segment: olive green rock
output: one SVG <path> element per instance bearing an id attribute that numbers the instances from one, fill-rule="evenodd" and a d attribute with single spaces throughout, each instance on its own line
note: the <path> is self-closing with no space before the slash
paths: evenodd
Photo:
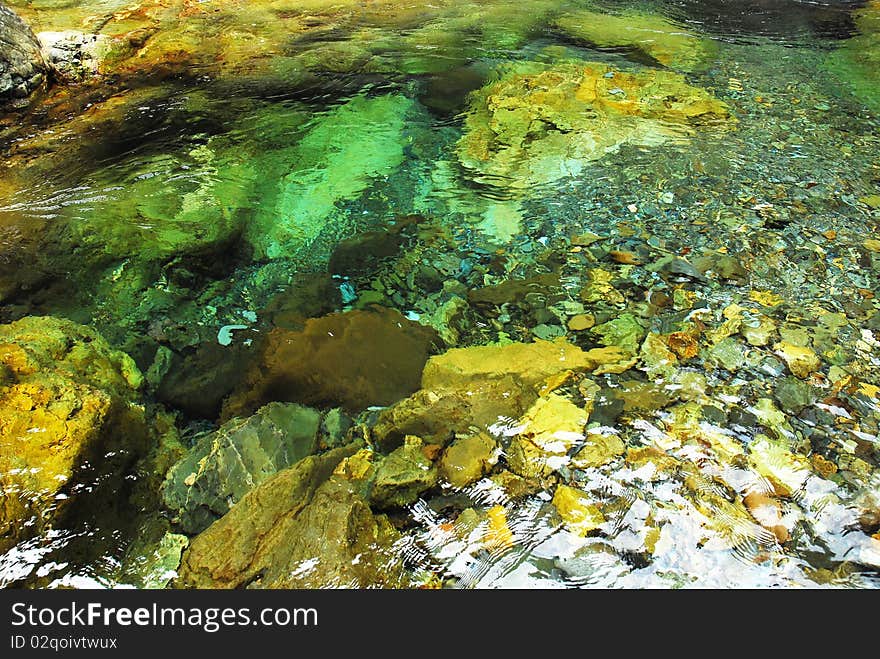
<path id="1" fill-rule="evenodd" d="M 416 437 L 407 437 L 403 445 L 391 452 L 382 462 L 378 468 L 370 496 L 370 502 L 380 508 L 402 507 L 414 503 L 422 493 L 433 487 L 438 481 L 438 470 L 424 454 L 422 441 Z"/>
<path id="2" fill-rule="evenodd" d="M 199 533 L 224 514 L 249 491 L 273 474 L 295 463 L 316 451 L 321 423 L 321 414 L 316 410 L 295 404 L 272 403 L 265 406 L 252 416 L 245 419 L 235 418 L 199 440 L 181 461 L 170 470 L 163 486 L 164 505 L 175 513 L 177 522 L 184 531 L 191 534 Z"/>
<path id="3" fill-rule="evenodd" d="M 625 313 L 614 319 L 593 328 L 593 333 L 600 337 L 603 344 L 607 346 L 616 346 L 633 355 L 638 353 L 642 341 L 647 333 L 636 317 L 631 314 Z"/>

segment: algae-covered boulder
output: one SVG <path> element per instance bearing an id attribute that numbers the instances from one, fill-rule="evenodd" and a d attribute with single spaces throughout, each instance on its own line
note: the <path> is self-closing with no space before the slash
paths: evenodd
<path id="1" fill-rule="evenodd" d="M 601 48 L 628 48 L 655 60 L 662 65 L 686 72 L 698 70 L 707 67 L 716 50 L 713 42 L 690 33 L 684 28 L 661 16 L 634 12 L 627 12 L 620 15 L 606 14 L 585 10 L 563 14 L 554 21 L 555 26 L 567 35 Z"/>
<path id="2" fill-rule="evenodd" d="M 460 162 L 477 180 L 505 187 L 525 188 L 580 174 L 588 162 L 601 158 L 625 145 L 657 146 L 666 142 L 687 139 L 698 127 L 723 126 L 731 122 L 728 106 L 704 90 L 692 86 L 679 74 L 666 70 L 623 71 L 602 63 L 567 61 L 549 66 L 532 63 L 515 64 L 505 75 L 472 95 L 465 121 L 465 134 L 457 145 Z"/>
<path id="3" fill-rule="evenodd" d="M 319 456 L 311 456 L 269 478 L 249 493 L 223 517 L 194 539 L 182 558 L 177 585 L 181 587 L 210 588 L 244 588 L 393 587 L 405 585 L 401 563 L 392 546 L 399 536 L 386 517 L 373 515 L 357 484 L 332 474 L 343 458 L 354 455 L 358 446 L 351 445 Z"/>
<path id="4" fill-rule="evenodd" d="M 294 464 L 317 450 L 321 419 L 319 411 L 295 404 L 271 403 L 247 419 L 233 418 L 217 430 L 202 437 L 184 457 L 169 472 L 163 487 L 164 504 L 174 512 L 181 527 L 187 533 L 199 533 L 224 514 L 249 491 L 276 472 Z"/>
<path id="5" fill-rule="evenodd" d="M 355 413 L 371 405 L 388 405 L 418 390 L 423 367 L 437 339 L 435 331 L 407 319 L 396 310 L 378 307 L 367 310 L 357 310 L 308 320 L 303 330 L 295 331 L 278 328 L 269 333 L 262 355 L 248 376 L 244 386 L 226 402 L 225 415 L 241 414 L 272 400 L 331 406 L 340 405 Z"/>
<path id="6" fill-rule="evenodd" d="M 45 530 L 57 519 L 75 498 L 72 494 L 80 471 L 88 468 L 91 478 L 98 474 L 101 481 L 107 483 L 121 477 L 126 468 L 148 451 L 151 433 L 139 393 L 143 378 L 131 358 L 111 348 L 97 332 L 67 320 L 45 317 L 27 317 L 11 324 L 0 326 L 0 493 L 0 551 L 7 549 L 19 540 Z"/>
<path id="7" fill-rule="evenodd" d="M 18 106 L 26 106 L 30 95 L 46 81 L 49 70 L 42 54 L 40 44 L 29 26 L 4 4 L 0 2 L 0 110 Z"/>

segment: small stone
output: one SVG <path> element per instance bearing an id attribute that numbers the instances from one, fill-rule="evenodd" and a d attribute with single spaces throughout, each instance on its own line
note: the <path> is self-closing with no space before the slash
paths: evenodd
<path id="1" fill-rule="evenodd" d="M 584 447 L 572 458 L 571 465 L 576 468 L 583 469 L 602 466 L 611 462 L 617 457 L 624 454 L 625 448 L 621 439 L 615 434 L 610 434 L 589 433 L 586 438 Z"/>
<path id="2" fill-rule="evenodd" d="M 590 232 L 587 232 L 582 234 L 571 237 L 571 244 L 574 246 L 586 247 L 598 241 L 603 240 L 603 237 Z"/>
<path id="3" fill-rule="evenodd" d="M 566 485 L 559 485 L 553 498 L 552 502 L 569 531 L 579 536 L 583 537 L 595 530 L 605 523 L 605 518 L 597 506 L 592 503 L 590 498 L 586 493 Z"/>
<path id="4" fill-rule="evenodd" d="M 597 326 L 593 329 L 594 334 L 600 337 L 604 345 L 618 347 L 631 355 L 638 354 L 642 340 L 646 334 L 645 330 L 634 315 L 625 313 L 612 320 Z"/>
<path id="5" fill-rule="evenodd" d="M 880 209 L 880 195 L 876 194 L 860 198 L 859 201 L 863 203 L 873 209 Z M 873 241 L 880 245 L 880 241 L 874 240 Z M 879 249 L 874 251 L 880 251 Z"/>
<path id="6" fill-rule="evenodd" d="M 589 329 L 595 326 L 596 320 L 594 315 L 585 313 L 574 316 L 568 320 L 568 328 L 572 331 L 581 331 Z"/>
<path id="7" fill-rule="evenodd" d="M 780 380 L 776 385 L 774 391 L 774 395 L 781 408 L 785 411 L 795 415 L 813 402 L 813 389 L 806 383 L 791 377 Z"/>
<path id="8" fill-rule="evenodd" d="M 425 457 L 422 451 L 423 442 L 418 437 L 408 436 L 401 447 L 397 448 L 382 461 L 377 470 L 376 477 L 370 497 L 370 502 L 379 508 L 402 507 L 414 503 L 422 493 L 436 485 L 438 478 L 437 468 Z"/>
<path id="9" fill-rule="evenodd" d="M 770 318 L 761 314 L 756 324 L 744 323 L 739 331 L 749 344 L 757 347 L 769 345 L 769 344 L 777 334 L 776 323 Z"/>
<path id="10" fill-rule="evenodd" d="M 821 362 L 819 358 L 813 350 L 809 348 L 795 345 L 786 341 L 781 341 L 774 345 L 775 352 L 787 365 L 792 374 L 802 379 L 807 378 L 811 372 L 820 370 Z"/>
<path id="11" fill-rule="evenodd" d="M 745 357 L 739 344 L 735 339 L 728 337 L 719 342 L 709 350 L 709 358 L 730 372 L 735 372 L 745 364 Z"/>
<path id="12" fill-rule="evenodd" d="M 865 248 L 873 252 L 880 252 L 880 240 L 876 239 L 866 239 L 863 244 Z"/>
<path id="13" fill-rule="evenodd" d="M 457 440 L 447 448 L 439 463 L 439 473 L 441 477 L 455 487 L 464 487 L 476 481 L 489 471 L 497 460 L 496 442 L 493 438 L 483 433 Z"/>

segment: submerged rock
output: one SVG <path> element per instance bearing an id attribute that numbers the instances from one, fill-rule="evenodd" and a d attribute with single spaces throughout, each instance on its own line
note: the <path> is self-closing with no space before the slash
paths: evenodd
<path id="1" fill-rule="evenodd" d="M 465 122 L 465 134 L 457 145 L 460 161 L 478 180 L 499 186 L 524 189 L 581 173 L 587 162 L 604 157 L 624 145 L 657 146 L 665 142 L 686 139 L 699 126 L 723 126 L 732 122 L 727 106 L 707 92 L 689 85 L 682 76 L 669 71 L 651 70 L 634 73 L 619 70 L 602 63 L 567 61 L 549 67 L 532 63 L 518 64 L 499 80 L 473 94 Z"/>
<path id="2" fill-rule="evenodd" d="M 546 475 L 568 463 L 568 452 L 584 439 L 584 429 L 589 417 L 589 411 L 578 406 L 561 396 L 554 394 L 538 399 L 516 426 L 520 431 L 512 441 L 508 450 L 507 459 L 511 472 L 526 478 Z"/>
<path id="3" fill-rule="evenodd" d="M 342 406 L 353 413 L 373 405 L 389 405 L 418 390 L 422 370 L 437 339 L 435 331 L 411 321 L 394 309 L 375 307 L 368 310 L 356 310 L 308 320 L 302 332 L 277 328 L 269 333 L 260 358 L 249 374 L 244 385 L 228 399 L 224 407 L 224 416 L 242 415 L 269 401 L 288 401 L 321 406 Z"/>
<path id="4" fill-rule="evenodd" d="M 183 459 L 172 467 L 163 486 L 164 505 L 175 513 L 177 523 L 187 534 L 199 533 L 224 514 L 249 491 L 273 474 L 299 461 L 317 450 L 321 419 L 319 411 L 294 404 L 270 403 L 247 419 L 233 418 L 216 431 L 206 435 L 198 441 Z"/>
<path id="5" fill-rule="evenodd" d="M 0 110 L 12 107 L 26 107 L 31 94 L 46 82 L 49 72 L 49 68 L 42 55 L 40 44 L 30 27 L 8 7 L 0 2 Z"/>
<path id="6" fill-rule="evenodd" d="M 422 493 L 436 485 L 438 478 L 437 469 L 423 452 L 423 443 L 418 437 L 407 437 L 403 445 L 391 452 L 378 466 L 370 494 L 370 502 L 380 508 L 402 507 L 414 503 Z"/>
<path id="7" fill-rule="evenodd" d="M 661 64 L 681 71 L 690 72 L 707 67 L 717 48 L 711 40 L 692 35 L 684 28 L 659 15 L 645 14 L 630 11 L 619 15 L 606 14 L 590 11 L 577 11 L 564 14 L 554 21 L 555 26 L 571 37 L 582 40 L 601 48 L 630 48 L 657 61 Z"/>
<path id="8" fill-rule="evenodd" d="M 445 445 L 457 434 L 470 435 L 474 427 L 484 430 L 495 424 L 505 425 L 524 414 L 538 397 L 541 389 L 546 382 L 566 372 L 577 373 L 595 369 L 610 361 L 620 360 L 624 354 L 618 349 L 603 348 L 585 351 L 562 340 L 548 341 L 538 340 L 533 343 L 514 343 L 456 348 L 429 359 L 423 371 L 420 391 L 381 413 L 373 429 L 373 436 L 384 450 L 390 450 L 399 445 L 406 435 L 416 435 L 429 442 Z"/>
<path id="9" fill-rule="evenodd" d="M 455 487 L 464 487 L 476 481 L 488 472 L 498 459 L 498 448 L 494 439 L 485 433 L 481 433 L 458 439 L 446 449 L 439 463 L 439 473 L 444 480 Z"/>
<path id="10" fill-rule="evenodd" d="M 115 483 L 117 496 L 125 470 L 148 451 L 154 436 L 139 391 L 144 379 L 130 357 L 112 349 L 96 331 L 70 321 L 48 317 L 28 317 L 0 327 L 0 490 L 3 494 L 0 510 L 0 553 L 30 535 L 41 533 L 53 525 L 74 502 L 73 490 L 82 474 L 105 484 Z"/>
<path id="11" fill-rule="evenodd" d="M 401 95 L 388 95 L 376 97 L 358 96 L 321 117 L 290 151 L 287 172 L 283 173 L 272 198 L 266 199 L 245 229 L 244 238 L 252 246 L 257 257 L 272 258 L 288 256 L 314 239 L 332 215 L 338 202 L 355 197 L 369 186 L 372 179 L 391 174 L 404 160 L 405 126 L 415 107 L 413 101 Z"/>
<path id="12" fill-rule="evenodd" d="M 193 540 L 182 559 L 177 586 L 188 588 L 289 588 L 405 586 L 400 560 L 390 548 L 399 536 L 385 516 L 373 516 L 356 483 L 331 475 L 342 459 L 355 453 L 358 446 L 352 445 L 318 456 L 311 456 L 270 478 L 249 493 L 222 518 Z"/>

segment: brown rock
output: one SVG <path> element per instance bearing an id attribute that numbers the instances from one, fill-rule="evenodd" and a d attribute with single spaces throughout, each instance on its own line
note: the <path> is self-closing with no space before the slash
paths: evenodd
<path id="1" fill-rule="evenodd" d="M 384 516 L 374 516 L 355 482 L 331 475 L 342 459 L 355 453 L 358 447 L 354 444 L 319 456 L 311 456 L 270 478 L 249 493 L 223 517 L 194 539 L 182 559 L 176 586 L 187 588 L 290 588 L 403 586 L 404 582 L 400 562 L 390 547 L 398 535 Z"/>
<path id="2" fill-rule="evenodd" d="M 269 401 L 286 401 L 318 406 L 341 406 L 354 413 L 373 405 L 389 405 L 419 389 L 420 374 L 437 339 L 436 331 L 410 321 L 395 310 L 379 307 L 370 309 L 338 313 L 308 320 L 302 332 L 276 328 L 270 332 L 256 365 L 249 374 L 244 385 L 228 399 L 224 407 L 224 418 L 248 413 Z"/>

